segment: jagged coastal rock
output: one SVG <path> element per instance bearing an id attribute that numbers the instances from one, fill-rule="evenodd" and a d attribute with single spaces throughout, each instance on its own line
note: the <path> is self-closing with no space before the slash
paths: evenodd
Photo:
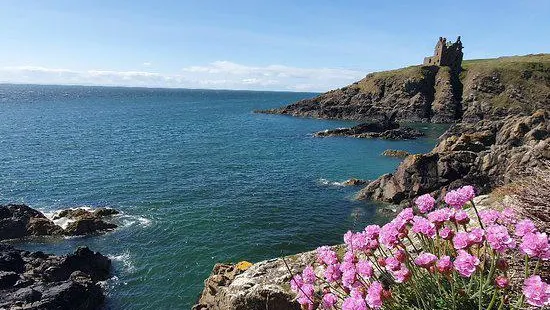
<path id="1" fill-rule="evenodd" d="M 93 234 L 108 231 L 116 228 L 117 225 L 108 221 L 108 217 L 118 213 L 118 211 L 108 208 L 99 208 L 94 211 L 88 211 L 82 208 L 63 210 L 51 220 L 42 213 L 24 204 L 9 204 L 0 207 L 0 240 L 13 239 L 36 236 L 60 236 L 67 235 L 71 236 Z M 57 225 L 53 220 L 62 220 L 66 225 Z"/>
<path id="2" fill-rule="evenodd" d="M 390 157 L 404 158 L 410 155 L 412 155 L 408 152 L 403 150 L 395 150 L 390 149 L 386 150 L 380 155 Z"/>
<path id="3" fill-rule="evenodd" d="M 217 264 L 209 278 L 205 279 L 205 288 L 193 310 L 261 310 L 265 309 L 276 310 L 300 310 L 300 306 L 295 300 L 295 294 L 291 292 L 289 283 L 291 276 L 282 258 L 277 258 L 256 263 L 244 271 L 239 271 L 235 265 L 227 265 Z M 293 274 L 300 272 L 315 260 L 315 251 L 284 257 Z"/>
<path id="4" fill-rule="evenodd" d="M 440 142 L 430 153 L 408 156 L 401 164 L 394 173 L 386 174 L 373 181 L 358 194 L 359 199 L 367 198 L 399 204 L 422 194 L 436 192 L 445 187 L 452 188 L 471 183 L 484 193 L 499 185 L 506 184 L 528 169 L 542 165 L 545 160 L 550 160 L 550 113 L 545 110 L 540 110 L 528 116 L 510 116 L 502 120 L 494 121 L 483 120 L 477 123 L 460 123 L 449 129 L 442 137 Z"/>
<path id="5" fill-rule="evenodd" d="M 342 183 L 343 186 L 356 186 L 365 185 L 369 183 L 368 181 L 360 179 L 354 178 L 350 178 Z"/>
<path id="6" fill-rule="evenodd" d="M 99 309 L 103 304 L 105 297 L 99 282 L 106 280 L 110 277 L 111 261 L 106 257 L 85 247 L 77 249 L 75 253 L 63 256 L 57 256 L 40 252 L 30 252 L 15 249 L 8 245 L 0 244 L 0 309 L 34 309 L 38 310 L 61 309 L 77 309 L 88 310 Z"/>

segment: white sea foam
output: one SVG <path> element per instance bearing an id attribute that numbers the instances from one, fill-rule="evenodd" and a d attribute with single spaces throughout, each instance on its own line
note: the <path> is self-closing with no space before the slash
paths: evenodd
<path id="1" fill-rule="evenodd" d="M 323 178 L 321 178 L 317 180 L 317 183 L 321 185 L 328 186 L 345 186 L 345 183 L 346 181 L 341 182 L 331 181 L 328 180 Z"/>
<path id="2" fill-rule="evenodd" d="M 131 273 L 135 271 L 135 267 L 131 258 L 131 256 L 129 252 L 124 252 L 124 253 L 116 255 L 107 255 L 107 257 L 113 261 L 122 263 L 123 269 L 123 271 L 127 273 Z"/>
<path id="3" fill-rule="evenodd" d="M 137 225 L 144 228 L 148 227 L 152 224 L 152 220 L 148 218 L 142 216 L 132 215 L 125 214 L 124 212 L 120 212 L 119 214 L 113 215 L 113 218 L 118 225 L 122 228 L 128 227 L 132 226 Z M 69 208 L 65 208 L 54 210 L 39 210 L 49 219 L 53 221 L 56 225 L 60 226 L 65 230 L 69 224 L 76 220 L 63 217 L 63 218 L 54 219 L 61 211 L 69 209 L 83 209 L 91 212 L 95 209 L 86 206 L 85 207 Z"/>
<path id="4" fill-rule="evenodd" d="M 139 226 L 143 228 L 149 227 L 152 223 L 152 220 L 145 217 L 132 215 L 120 214 L 119 219 L 120 219 L 121 227 L 125 228 L 133 226 Z"/>

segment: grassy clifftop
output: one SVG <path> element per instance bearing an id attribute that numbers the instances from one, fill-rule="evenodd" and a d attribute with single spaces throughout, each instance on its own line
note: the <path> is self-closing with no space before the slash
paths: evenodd
<path id="1" fill-rule="evenodd" d="M 449 67 L 425 66 L 413 66 L 395 70 L 371 73 L 361 80 L 342 88 L 330 91 L 312 99 L 308 99 L 277 109 L 263 112 L 322 118 L 365 120 L 378 120 L 396 111 L 398 120 L 409 121 L 453 122 L 463 120 L 476 120 L 490 118 L 499 118 L 508 114 L 531 113 L 537 109 L 550 107 L 550 53 L 521 56 L 503 57 L 491 59 L 464 60 L 460 75 L 451 74 Z"/>

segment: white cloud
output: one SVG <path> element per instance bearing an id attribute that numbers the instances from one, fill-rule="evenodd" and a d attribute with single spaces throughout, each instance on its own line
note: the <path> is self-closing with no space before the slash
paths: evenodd
<path id="1" fill-rule="evenodd" d="M 20 66 L 0 68 L 0 82 L 26 83 L 68 84 L 164 87 L 201 88 L 232 89 L 277 90 L 316 91 L 325 91 L 343 86 L 364 77 L 364 72 L 345 69 L 321 68 L 302 68 L 279 65 L 257 66 L 249 66 L 226 61 L 217 61 L 207 65 L 186 67 L 176 74 L 168 74 L 144 71 L 87 70 L 83 71 L 35 66 Z"/>
<path id="2" fill-rule="evenodd" d="M 152 65 L 152 63 L 150 62 L 144 62 L 142 65 L 146 67 L 148 67 Z"/>

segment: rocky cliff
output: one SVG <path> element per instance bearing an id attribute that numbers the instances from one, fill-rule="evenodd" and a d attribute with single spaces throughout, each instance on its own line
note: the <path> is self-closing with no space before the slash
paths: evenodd
<path id="1" fill-rule="evenodd" d="M 531 115 L 525 116 L 514 115 L 496 121 L 484 120 L 474 123 L 462 122 L 451 127 L 441 138 L 439 143 L 430 153 L 409 155 L 400 165 L 394 173 L 386 174 L 373 181 L 358 194 L 359 199 L 369 198 L 394 203 L 405 202 L 419 195 L 426 193 L 436 194 L 443 188 L 453 188 L 466 184 L 474 184 L 481 192 L 486 192 L 499 185 L 507 184 L 531 168 L 541 166 L 550 159 L 550 113 L 545 110 L 539 110 Z"/>
<path id="2" fill-rule="evenodd" d="M 260 112 L 329 119 L 342 119 L 366 121 L 378 121 L 395 111 L 397 121 L 450 123 L 463 120 L 472 121 L 501 118 L 507 115 L 522 113 L 529 114 L 540 108 L 550 108 L 550 53 L 524 56 L 504 57 L 493 59 L 464 61 L 462 73 L 458 76 L 452 73 L 448 67 L 426 66 L 414 66 L 402 69 L 369 74 L 361 80 L 348 86 L 325 93 L 311 99 L 305 99 L 284 107 Z"/>

